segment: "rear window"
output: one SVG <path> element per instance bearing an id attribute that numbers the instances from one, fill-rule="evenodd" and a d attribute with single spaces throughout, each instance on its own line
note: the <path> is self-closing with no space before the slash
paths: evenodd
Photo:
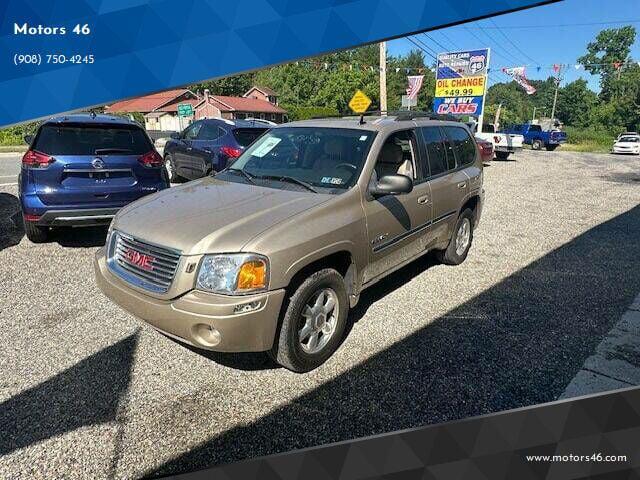
<path id="1" fill-rule="evenodd" d="M 110 154 L 141 155 L 152 150 L 152 146 L 144 131 L 140 127 L 123 125 L 124 126 L 100 125 L 61 124 L 63 125 L 43 125 L 34 142 L 33 149 L 49 155 L 92 155 L 101 154 L 106 155 Z"/>
<path id="2" fill-rule="evenodd" d="M 243 147 L 247 147 L 267 130 L 267 128 L 250 128 L 244 129 L 240 128 L 233 130 L 233 134 L 238 143 Z"/>
<path id="3" fill-rule="evenodd" d="M 538 132 L 542 131 L 542 129 L 540 125 L 531 125 L 530 124 L 529 131 Z"/>

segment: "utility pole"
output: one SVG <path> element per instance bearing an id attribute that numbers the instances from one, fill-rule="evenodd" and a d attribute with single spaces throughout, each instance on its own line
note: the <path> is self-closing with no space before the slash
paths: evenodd
<path id="1" fill-rule="evenodd" d="M 380 105 L 380 111 L 386 113 L 387 111 L 387 94 L 386 71 L 386 42 L 382 42 L 378 45 L 380 45 Z"/>
<path id="2" fill-rule="evenodd" d="M 553 103 L 551 115 L 551 121 L 554 122 L 555 118 L 555 114 L 557 102 L 559 87 L 559 86 L 561 82 L 561 75 L 562 65 L 559 65 L 558 70 L 558 72 L 555 83 L 556 83 L 555 88 L 554 100 Z"/>
<path id="3" fill-rule="evenodd" d="M 533 109 L 532 122 L 535 120 L 536 111 L 537 107 L 535 105 Z"/>

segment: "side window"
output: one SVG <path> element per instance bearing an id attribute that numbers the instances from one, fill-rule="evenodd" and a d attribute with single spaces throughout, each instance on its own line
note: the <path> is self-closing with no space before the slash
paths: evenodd
<path id="1" fill-rule="evenodd" d="M 376 163 L 375 170 L 378 179 L 388 175 L 404 175 L 416 180 L 416 145 L 413 131 L 409 130 L 405 130 L 393 133 L 388 137 L 382 147 Z"/>
<path id="2" fill-rule="evenodd" d="M 219 138 L 224 134 L 224 130 L 214 124 L 210 122 L 204 122 L 198 134 L 198 140 L 205 140 L 210 141 L 215 140 Z"/>
<path id="3" fill-rule="evenodd" d="M 458 165 L 467 165 L 473 163 L 475 159 L 477 150 L 475 142 L 471 138 L 468 133 L 464 128 L 456 127 L 444 127 L 445 133 L 455 153 Z"/>
<path id="4" fill-rule="evenodd" d="M 420 129 L 424 141 L 429 163 L 431 176 L 437 175 L 447 171 L 448 169 L 446 152 L 440 129 L 437 127 L 423 127 Z"/>
<path id="5" fill-rule="evenodd" d="M 202 122 L 196 122 L 191 125 L 184 130 L 184 132 L 183 137 L 188 140 L 195 140 L 197 137 L 200 130 L 202 126 Z"/>

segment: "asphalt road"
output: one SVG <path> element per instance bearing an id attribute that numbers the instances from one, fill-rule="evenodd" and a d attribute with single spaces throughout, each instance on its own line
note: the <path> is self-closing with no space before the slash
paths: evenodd
<path id="1" fill-rule="evenodd" d="M 0 153 L 0 186 L 8 186 L 17 183 L 17 177 L 20 171 L 20 169 L 22 154 L 10 154 Z"/>
<path id="2" fill-rule="evenodd" d="M 189 350 L 153 331 L 106 300 L 94 285 L 91 255 L 104 240 L 104 229 L 76 230 L 59 235 L 48 245 L 29 244 L 18 225 L 16 187 L 0 187 L 0 284 L 3 290 L 0 308 L 0 478 L 131 478 L 171 473 L 262 455 L 549 401 L 558 397 L 640 290 L 640 159 L 605 155 L 525 151 L 512 161 L 494 162 L 485 169 L 486 207 L 467 262 L 458 267 L 438 266 L 430 256 L 413 263 L 369 290 L 350 316 L 353 326 L 340 350 L 323 367 L 301 376 L 276 367 L 262 355 L 221 355 Z"/>

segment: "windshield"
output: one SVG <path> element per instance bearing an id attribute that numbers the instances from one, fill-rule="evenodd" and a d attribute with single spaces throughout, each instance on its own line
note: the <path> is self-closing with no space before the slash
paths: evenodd
<path id="1" fill-rule="evenodd" d="M 640 141 L 640 137 L 634 137 L 628 136 L 630 137 L 621 137 L 619 141 L 620 142 L 638 142 Z"/>
<path id="2" fill-rule="evenodd" d="M 225 180 L 240 181 L 252 181 L 257 184 L 278 188 L 305 188 L 304 184 L 324 193 L 339 193 L 349 188 L 355 183 L 364 164 L 368 152 L 376 132 L 352 129 L 313 127 L 283 127 L 269 131 L 252 144 L 230 167 L 231 172 L 225 172 Z M 231 175 L 234 170 L 242 170 L 246 175 Z"/>
<path id="3" fill-rule="evenodd" d="M 33 147 L 36 150 L 51 155 L 76 155 L 115 154 L 142 155 L 152 150 L 152 145 L 141 128 L 127 125 L 88 125 L 67 123 L 62 125 L 48 124 L 43 126 L 36 138 Z"/>

